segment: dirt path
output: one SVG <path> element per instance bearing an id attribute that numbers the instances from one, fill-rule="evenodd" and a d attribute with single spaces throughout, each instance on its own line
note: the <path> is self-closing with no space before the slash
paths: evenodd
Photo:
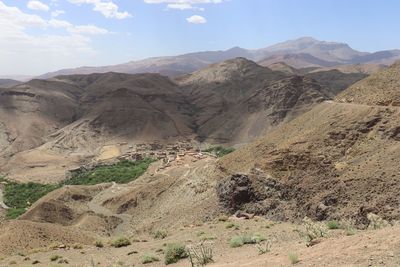
<path id="1" fill-rule="evenodd" d="M 123 221 L 116 227 L 114 231 L 114 235 L 118 236 L 126 233 L 129 228 L 130 222 L 132 216 L 128 214 L 117 214 L 106 208 L 101 204 L 106 200 L 124 191 L 128 191 L 130 186 L 118 184 L 113 181 L 113 185 L 107 189 L 101 192 L 92 199 L 88 204 L 89 209 L 93 211 L 94 213 L 99 214 L 106 216 L 113 216 L 118 218 Z"/>
<path id="2" fill-rule="evenodd" d="M 2 207 L 4 209 L 9 209 L 9 208 L 4 202 L 3 192 L 1 188 L 0 189 L 0 207 Z"/>

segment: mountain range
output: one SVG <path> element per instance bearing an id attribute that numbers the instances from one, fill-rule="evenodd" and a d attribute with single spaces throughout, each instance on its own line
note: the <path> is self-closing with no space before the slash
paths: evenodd
<path id="1" fill-rule="evenodd" d="M 300 76 L 296 73 L 301 72 L 292 68 L 294 73 L 273 70 L 241 57 L 213 64 L 190 74 L 185 74 L 174 79 L 154 73 L 132 74 L 110 72 L 89 74 L 63 75 L 47 79 L 37 79 L 9 88 L 0 89 L 0 113 L 2 120 L 0 124 L 0 164 L 9 173 L 18 170 L 14 177 L 25 177 L 27 170 L 30 176 L 35 176 L 35 169 L 50 179 L 63 176 L 66 168 L 99 153 L 99 149 L 109 143 L 122 142 L 150 142 L 156 140 L 178 140 L 182 138 L 196 139 L 200 142 L 223 144 L 240 144 L 247 143 L 270 131 L 285 121 L 289 121 L 295 117 L 309 110 L 316 104 L 330 99 L 350 85 L 365 77 L 365 74 L 348 74 L 333 70 L 311 73 Z M 49 160 L 52 166 L 64 166 L 57 172 L 43 170 L 26 166 L 48 165 Z M 71 162 L 66 164 L 65 155 Z"/>
<path id="2" fill-rule="evenodd" d="M 83 67 L 59 70 L 41 75 L 37 78 L 48 78 L 61 75 L 82 74 L 113 72 L 127 73 L 131 74 L 138 73 L 158 73 L 172 77 L 196 71 L 211 64 L 238 57 L 242 57 L 257 62 L 264 66 L 279 62 L 283 62 L 293 67 L 298 68 L 316 67 L 320 68 L 325 67 L 331 67 L 343 65 L 365 64 L 380 65 L 390 65 L 398 59 L 400 59 L 400 50 L 388 50 L 371 53 L 367 52 L 360 52 L 353 49 L 345 43 L 341 43 L 320 41 L 310 37 L 304 37 L 295 40 L 291 40 L 273 45 L 265 48 L 255 50 L 251 50 L 235 47 L 225 51 L 214 51 L 198 52 L 175 56 L 157 57 L 110 66 L 94 67 Z"/>

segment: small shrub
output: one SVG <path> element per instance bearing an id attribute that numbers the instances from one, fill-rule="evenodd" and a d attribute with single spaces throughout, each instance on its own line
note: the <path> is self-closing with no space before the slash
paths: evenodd
<path id="1" fill-rule="evenodd" d="M 306 238 L 307 244 L 308 245 L 312 244 L 314 240 L 319 238 L 324 237 L 327 235 L 327 228 L 325 224 L 318 222 L 313 222 L 310 218 L 306 217 L 303 220 L 303 231 L 301 231 L 301 234 Z"/>
<path id="2" fill-rule="evenodd" d="M 292 265 L 293 263 L 293 265 L 298 263 L 300 261 L 298 255 L 293 253 L 289 253 L 289 254 L 288 256 L 291 263 Z"/>
<path id="3" fill-rule="evenodd" d="M 181 244 L 168 244 L 165 251 L 165 261 L 164 261 L 166 265 L 178 262 L 181 259 L 187 258 L 188 256 L 185 246 Z"/>
<path id="4" fill-rule="evenodd" d="M 141 262 L 142 264 L 146 264 L 154 262 L 159 261 L 159 258 L 156 256 L 152 254 L 148 253 L 149 254 L 144 254 L 141 258 Z"/>
<path id="5" fill-rule="evenodd" d="M 237 230 L 239 229 L 239 225 L 233 223 L 229 223 L 224 227 L 227 229 L 232 229 L 232 228 L 236 230 Z"/>
<path id="6" fill-rule="evenodd" d="M 50 257 L 50 260 L 53 261 L 57 261 L 57 260 L 62 258 L 62 256 L 58 255 L 54 255 Z"/>
<path id="7" fill-rule="evenodd" d="M 228 221 L 229 217 L 225 215 L 220 215 L 222 216 L 218 217 L 218 221 L 223 222 L 224 222 Z"/>
<path id="8" fill-rule="evenodd" d="M 389 223 L 385 220 L 383 219 L 378 215 L 371 213 L 370 212 L 367 216 L 367 218 L 369 221 L 368 229 L 370 229 L 374 230 L 383 228 L 389 225 Z"/>
<path id="9" fill-rule="evenodd" d="M 200 235 L 200 240 L 205 241 L 215 240 L 217 238 L 214 236 L 202 235 L 201 237 Z"/>
<path id="10" fill-rule="evenodd" d="M 340 227 L 340 225 L 338 221 L 334 220 L 330 221 L 329 220 L 326 224 L 328 228 L 329 229 L 333 230 L 335 229 L 339 229 Z"/>
<path id="11" fill-rule="evenodd" d="M 270 252 L 271 248 L 271 246 L 272 246 L 270 241 L 264 241 L 258 244 L 256 244 L 257 250 L 258 248 L 259 255 L 266 254 L 264 253 Z"/>
<path id="12" fill-rule="evenodd" d="M 99 248 L 103 248 L 104 246 L 103 242 L 100 240 L 96 240 L 98 241 L 95 241 L 94 245 Z"/>
<path id="13" fill-rule="evenodd" d="M 82 244 L 76 243 L 72 245 L 72 248 L 75 249 L 82 249 L 83 248 Z"/>
<path id="14" fill-rule="evenodd" d="M 229 243 L 232 248 L 240 247 L 246 244 L 257 244 L 265 240 L 265 238 L 257 234 L 253 235 L 249 235 L 235 236 L 232 238 L 231 239 Z"/>
<path id="15" fill-rule="evenodd" d="M 243 246 L 244 244 L 243 237 L 241 236 L 235 236 L 234 238 L 233 236 L 229 242 L 230 247 L 234 248 Z"/>
<path id="16" fill-rule="evenodd" d="M 119 237 L 121 238 L 116 239 L 111 242 L 111 246 L 115 247 L 116 248 L 124 247 L 127 246 L 131 245 L 131 243 L 128 238 L 123 237 Z"/>
<path id="17" fill-rule="evenodd" d="M 204 266 L 210 263 L 214 263 L 213 256 L 213 251 L 212 244 L 210 243 L 206 243 L 202 242 L 202 243 L 195 245 L 189 246 L 187 250 L 190 264 L 191 262 L 191 267 Z"/>
<path id="18" fill-rule="evenodd" d="M 165 239 L 168 235 L 168 233 L 164 230 L 159 230 L 154 233 L 153 234 L 153 238 L 156 239 Z"/>
<path id="19" fill-rule="evenodd" d="M 356 232 L 355 221 L 352 219 L 345 219 L 340 222 L 340 228 L 344 230 L 347 236 L 354 235 Z"/>
<path id="20" fill-rule="evenodd" d="M 206 234 L 204 231 L 201 231 L 197 233 L 198 238 L 199 237 Z"/>

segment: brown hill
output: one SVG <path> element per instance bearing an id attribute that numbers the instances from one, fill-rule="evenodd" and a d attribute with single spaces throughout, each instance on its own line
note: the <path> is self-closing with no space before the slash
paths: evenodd
<path id="1" fill-rule="evenodd" d="M 390 220 L 398 220 L 400 216 L 398 192 L 400 175 L 395 167 L 400 163 L 399 122 L 400 109 L 397 107 L 398 99 L 399 63 L 362 80 L 341 93 L 337 98 L 341 103 L 327 101 L 269 133 L 263 138 L 223 158 L 220 163 L 220 169 L 227 174 L 219 187 L 221 205 L 231 212 L 240 209 L 265 215 L 273 219 L 284 220 L 302 219 L 305 215 L 318 220 L 352 218 L 361 226 L 365 226 L 368 222 L 366 215 L 371 212 Z M 225 194 L 229 188 L 235 188 L 235 184 L 246 189 L 247 198 L 234 199 Z"/>
<path id="2" fill-rule="evenodd" d="M 6 88 L 14 86 L 19 84 L 23 82 L 21 82 L 16 80 L 10 79 L 1 79 L 0 77 L 0 88 Z"/>
<path id="3" fill-rule="evenodd" d="M 175 141 L 179 139 L 195 139 L 202 142 L 236 144 L 247 143 L 277 127 L 281 122 L 288 121 L 309 110 L 316 104 L 333 96 L 337 89 L 321 79 L 321 83 L 306 77 L 289 75 L 263 67 L 243 58 L 238 58 L 213 65 L 189 75 L 181 76 L 174 81 L 158 74 L 128 74 L 114 73 L 60 76 L 47 80 L 36 80 L 8 89 L 1 89 L 0 95 L 2 118 L 0 137 L 3 156 L 0 160 L 2 171 L 14 179 L 23 180 L 28 176 L 49 182 L 53 179 L 62 179 L 66 170 L 80 165 L 97 158 L 105 146 L 130 142 L 137 143 L 158 140 Z M 332 76 L 339 83 L 350 82 L 339 76 Z"/>
<path id="4" fill-rule="evenodd" d="M 79 96 L 81 92 L 80 88 L 69 84 L 51 80 L 47 81 L 37 80 L 32 80 L 30 82 L 7 89 L 0 89 L 0 114 L 1 119 L 0 126 L 0 154 L 11 154 L 36 147 L 44 143 L 47 136 L 58 129 L 67 125 L 75 120 L 80 111 L 78 103 Z"/>
<path id="5" fill-rule="evenodd" d="M 328 87 L 330 92 L 334 96 L 346 89 L 350 86 L 368 76 L 368 75 L 360 73 L 344 73 L 338 70 L 334 69 L 333 70 L 323 71 L 317 71 L 305 74 L 305 76 L 312 79 L 316 81 L 321 85 Z"/>
<path id="6" fill-rule="evenodd" d="M 343 73 L 357 73 L 369 75 L 381 70 L 387 68 L 387 65 L 369 63 L 371 64 L 347 64 L 330 67 L 319 68 L 310 72 L 314 72 L 325 71 L 333 70 L 337 70 Z"/>
<path id="7" fill-rule="evenodd" d="M 330 62 L 313 56 L 309 54 L 303 53 L 301 53 L 297 54 L 282 54 L 272 55 L 263 59 L 257 63 L 263 66 L 268 66 L 275 63 L 282 62 L 295 68 L 299 68 L 320 67 L 325 67 L 337 65 L 337 62 Z"/>
<path id="8" fill-rule="evenodd" d="M 284 62 L 275 62 L 277 63 L 273 63 L 267 66 L 264 67 L 266 67 L 274 71 L 279 71 L 284 73 L 288 75 L 299 75 L 304 74 L 303 72 L 298 69 L 295 68 L 289 65 Z M 264 66 L 262 63 L 261 65 Z"/>
<path id="9" fill-rule="evenodd" d="M 400 62 L 397 62 L 388 68 L 373 74 L 369 77 L 356 83 L 336 97 L 337 101 L 344 102 L 348 102 L 360 104 L 373 105 L 380 105 L 384 106 L 391 105 L 396 106 L 400 105 L 400 93 L 399 89 L 400 83 Z"/>
<path id="10" fill-rule="evenodd" d="M 399 112 L 398 108 L 360 106 L 353 104 L 339 104 L 332 102 L 325 102 L 274 131 L 258 141 L 225 157 L 221 162 L 221 168 L 228 173 L 250 173 L 252 168 L 259 169 L 260 175 L 252 175 L 258 200 L 247 206 L 248 210 L 259 212 L 275 219 L 285 220 L 300 219 L 306 215 L 315 219 L 340 219 L 348 217 L 354 218 L 361 224 L 365 223 L 367 212 L 375 212 L 388 219 L 400 219 L 400 212 L 398 205 L 399 176 L 395 166 L 399 164 L 399 148 L 398 136 Z"/>
<path id="11" fill-rule="evenodd" d="M 194 117 L 198 135 L 200 139 L 221 143 L 246 143 L 263 134 L 285 120 L 289 120 L 297 114 L 304 112 L 317 103 L 327 98 L 327 94 L 324 89 L 313 81 L 301 77 L 293 76 L 288 78 L 281 72 L 271 71 L 243 58 L 236 59 L 213 65 L 180 79 L 179 83 L 189 92 L 188 100 L 195 106 L 197 112 Z"/>

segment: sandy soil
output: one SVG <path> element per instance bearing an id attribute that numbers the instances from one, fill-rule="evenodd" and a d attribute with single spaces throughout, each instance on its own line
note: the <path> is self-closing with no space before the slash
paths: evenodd
<path id="1" fill-rule="evenodd" d="M 0 266 L 7 266 L 14 261 L 19 266 L 28 266 L 35 261 L 40 261 L 36 266 L 56 266 L 56 262 L 51 262 L 50 257 L 54 255 L 59 255 L 68 260 L 68 266 L 91 266 L 92 261 L 98 266 L 164 266 L 163 255 L 164 244 L 171 243 L 180 243 L 188 245 L 195 244 L 204 239 L 209 239 L 206 243 L 213 248 L 215 264 L 206 265 L 211 267 L 250 266 L 292 266 L 288 254 L 294 254 L 298 256 L 299 262 L 294 266 L 400 266 L 400 226 L 385 228 L 381 230 L 375 230 L 361 231 L 352 236 L 347 236 L 340 230 L 330 230 L 329 237 L 325 238 L 318 244 L 311 247 L 306 246 L 304 239 L 300 237 L 296 230 L 299 226 L 283 223 L 276 223 L 259 218 L 255 220 L 236 220 L 229 222 L 215 221 L 196 226 L 190 225 L 168 230 L 168 236 L 164 239 L 158 240 L 147 234 L 131 237 L 132 245 L 122 248 L 112 248 L 106 243 L 110 240 L 104 239 L 105 248 L 97 248 L 93 246 L 84 246 L 80 248 L 46 249 L 8 257 L 0 261 Z M 260 256 L 255 245 L 248 245 L 238 248 L 231 248 L 228 241 L 232 236 L 257 233 L 267 238 L 271 243 L 271 251 Z M 159 257 L 161 261 L 145 265 L 140 263 L 141 256 L 149 252 Z M 188 266 L 189 262 L 185 259 L 171 266 Z M 238 229 L 226 229 L 228 223 L 234 223 Z"/>

